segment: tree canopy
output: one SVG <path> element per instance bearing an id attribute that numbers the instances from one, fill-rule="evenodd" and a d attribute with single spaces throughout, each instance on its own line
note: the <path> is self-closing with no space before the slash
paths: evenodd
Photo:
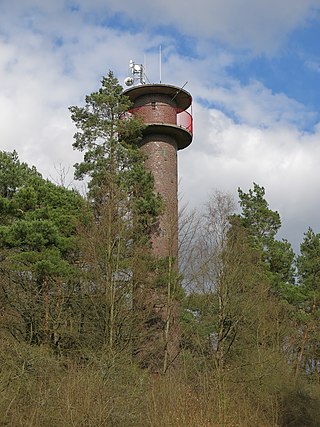
<path id="1" fill-rule="evenodd" d="M 75 262 L 77 257 L 77 232 L 78 224 L 83 220 L 85 211 L 85 200 L 75 191 L 60 187 L 41 177 L 34 167 L 29 168 L 25 163 L 21 163 L 16 152 L 11 153 L 1 152 L 1 165 L 0 186 L 5 189 L 0 197 L 0 214 L 1 218 L 0 233 L 0 244 L 2 279 L 2 289 L 1 298 L 4 304 L 11 307 L 23 321 L 23 328 L 17 321 L 8 326 L 12 334 L 20 338 L 24 337 L 30 342 L 49 342 L 50 328 L 48 319 L 50 308 L 54 306 L 48 299 L 48 295 L 54 292 L 57 282 L 67 283 L 70 279 L 76 276 Z"/>
<path id="2" fill-rule="evenodd" d="M 279 213 L 270 209 L 268 203 L 265 198 L 265 189 L 254 182 L 253 189 L 249 189 L 248 193 L 243 192 L 240 188 L 238 189 L 239 199 L 239 203 L 242 210 L 240 214 L 235 217 L 239 220 L 241 225 L 248 231 L 254 247 L 262 253 L 262 258 L 272 277 L 275 292 L 285 292 L 285 287 L 294 283 L 294 252 L 290 243 L 284 239 L 280 241 L 276 239 L 276 235 L 281 226 L 281 221 Z"/>

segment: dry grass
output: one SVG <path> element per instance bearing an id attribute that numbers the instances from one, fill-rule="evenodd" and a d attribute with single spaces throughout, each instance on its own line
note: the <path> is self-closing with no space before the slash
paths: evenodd
<path id="1" fill-rule="evenodd" d="M 5 353 L 1 351 L 0 391 L 0 426 L 21 427 L 33 426 L 38 427 L 66 427 L 73 426 L 77 427 L 104 426 L 141 426 L 141 414 L 145 414 L 144 400 L 144 391 L 147 381 L 145 374 L 123 360 L 114 361 L 107 357 L 93 360 L 82 366 L 69 365 L 48 354 L 45 349 L 22 346 L 17 347 Z"/>
<path id="2" fill-rule="evenodd" d="M 82 365 L 59 359 L 42 348 L 33 347 L 23 344 L 15 344 L 2 341 L 0 345 L 0 427 L 96 427 L 100 426 L 123 427 L 277 427 L 289 426 L 302 427 L 298 424 L 280 423 L 281 402 L 276 399 L 276 395 L 256 388 L 247 394 L 242 385 L 238 385 L 228 377 L 219 382 L 211 370 L 198 371 L 189 367 L 165 376 L 155 376 L 140 370 L 131 363 L 130 359 L 122 355 L 90 355 Z M 297 395 L 291 392 L 287 408 L 296 407 Z M 289 412 L 286 419 L 293 419 Z M 293 415 L 299 420 L 299 412 Z"/>

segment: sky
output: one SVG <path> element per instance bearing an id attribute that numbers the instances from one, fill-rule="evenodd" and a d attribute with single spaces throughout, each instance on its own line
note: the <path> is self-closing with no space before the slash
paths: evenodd
<path id="1" fill-rule="evenodd" d="M 0 150 L 17 151 L 21 160 L 36 166 L 43 176 L 57 182 L 65 175 L 65 185 L 72 185 L 73 165 L 83 156 L 72 149 L 74 127 L 67 107 L 84 104 L 84 96 L 99 88 L 101 77 L 111 69 L 122 83 L 127 74 L 129 59 L 145 64 L 147 77 L 151 83 L 158 83 L 160 78 L 159 55 L 160 45 L 162 53 L 161 82 L 185 87 L 193 96 L 194 137 L 192 145 L 179 152 L 180 197 L 190 208 L 203 206 L 215 190 L 232 194 L 237 201 L 237 187 L 247 192 L 255 182 L 264 187 L 271 209 L 279 211 L 283 223 L 279 237 L 288 239 L 297 252 L 308 226 L 320 233 L 320 95 L 320 0 L 198 0 L 194 2 L 178 0 L 136 1 L 114 0 L 0 0 Z"/>

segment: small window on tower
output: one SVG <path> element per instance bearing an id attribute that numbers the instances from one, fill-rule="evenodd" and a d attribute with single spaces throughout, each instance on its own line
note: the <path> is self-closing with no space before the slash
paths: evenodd
<path id="1" fill-rule="evenodd" d="M 152 110 L 155 110 L 156 108 L 156 101 L 152 101 L 151 103 L 152 107 Z"/>

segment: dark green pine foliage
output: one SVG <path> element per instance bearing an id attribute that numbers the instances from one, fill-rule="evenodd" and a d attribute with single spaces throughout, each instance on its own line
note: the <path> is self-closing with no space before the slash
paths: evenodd
<path id="1" fill-rule="evenodd" d="M 313 303 L 317 305 L 320 298 L 320 234 L 316 234 L 310 227 L 304 235 L 304 239 L 300 246 L 301 255 L 297 257 L 297 263 L 300 285 L 304 287 L 308 293 L 309 300 L 315 302 Z"/>
<path id="2" fill-rule="evenodd" d="M 290 243 L 284 239 L 280 241 L 276 239 L 276 235 L 281 226 L 281 221 L 279 213 L 270 209 L 268 203 L 265 198 L 265 189 L 254 182 L 253 189 L 249 189 L 248 193 L 243 192 L 239 187 L 238 192 L 242 210 L 241 214 L 236 216 L 242 225 L 249 233 L 253 246 L 262 253 L 262 259 L 270 273 L 273 284 L 274 291 L 286 297 L 287 293 L 290 293 L 291 286 L 294 282 L 294 268 L 293 264 L 294 258 L 294 253 Z"/>
<path id="3" fill-rule="evenodd" d="M 297 347 L 299 350 L 297 354 L 297 369 L 302 368 L 318 382 L 320 374 L 320 312 L 320 234 L 315 233 L 310 227 L 304 235 L 304 239 L 300 246 L 300 254 L 297 258 L 298 281 L 299 285 L 297 294 L 295 300 L 298 310 L 297 315 L 298 330 L 300 333 L 300 341 Z"/>
<path id="4" fill-rule="evenodd" d="M 1 151 L 0 154 L 0 194 L 2 198 L 10 199 L 16 192 L 18 188 L 22 187 L 26 180 L 32 177 L 40 177 L 40 175 L 33 166 L 31 169 L 27 164 L 23 162 L 21 163 L 18 158 L 18 154 L 14 149 L 13 153 Z"/>
<path id="5" fill-rule="evenodd" d="M 85 97 L 85 107 L 70 106 L 71 118 L 79 130 L 74 136 L 75 141 L 73 147 L 78 150 L 84 152 L 83 162 L 75 164 L 75 178 L 81 180 L 88 177 L 89 198 L 96 204 L 102 203 L 112 196 L 113 191 L 122 191 L 131 200 L 131 208 L 137 215 L 139 223 L 149 227 L 161 210 L 161 201 L 159 196 L 154 193 L 153 178 L 152 174 L 143 168 L 144 156 L 138 147 L 142 137 L 143 126 L 140 120 L 128 115 L 131 103 L 128 97 L 122 95 L 123 89 L 111 71 L 101 79 L 101 87 L 98 92 L 94 92 Z"/>
<path id="6" fill-rule="evenodd" d="M 34 167 L 30 168 L 24 163 L 19 161 L 17 153 L 0 152 L 0 214 L 1 222 L 0 226 L 1 280 L 1 299 L 6 311 L 6 329 L 19 340 L 24 339 L 31 343 L 50 345 L 53 341 L 57 342 L 61 337 L 62 308 L 65 304 L 69 285 L 76 277 L 76 269 L 74 265 L 77 255 L 76 233 L 80 215 L 83 219 L 84 201 L 77 192 L 68 190 L 43 179 Z M 60 301 L 55 300 L 58 292 Z"/>
<path id="7" fill-rule="evenodd" d="M 117 349 L 122 349 L 130 344 L 140 332 L 137 323 L 142 325 L 144 321 L 141 317 L 139 311 L 132 308 L 136 305 L 136 289 L 148 286 L 152 258 L 150 250 L 149 233 L 162 209 L 161 197 L 155 193 L 153 175 L 144 168 L 145 158 L 139 147 L 142 137 L 143 127 L 141 121 L 127 113 L 131 106 L 129 99 L 123 95 L 123 89 L 111 71 L 107 76 L 102 78 L 100 89 L 85 97 L 85 105 L 81 107 L 75 106 L 70 107 L 71 117 L 79 131 L 75 133 L 73 147 L 84 153 L 83 161 L 75 165 L 75 177 L 80 180 L 86 179 L 88 183 L 88 199 L 93 212 L 92 220 L 81 231 L 81 255 L 83 260 L 86 291 L 92 300 L 91 316 L 84 331 L 93 348 L 105 347 L 113 353 Z"/>

